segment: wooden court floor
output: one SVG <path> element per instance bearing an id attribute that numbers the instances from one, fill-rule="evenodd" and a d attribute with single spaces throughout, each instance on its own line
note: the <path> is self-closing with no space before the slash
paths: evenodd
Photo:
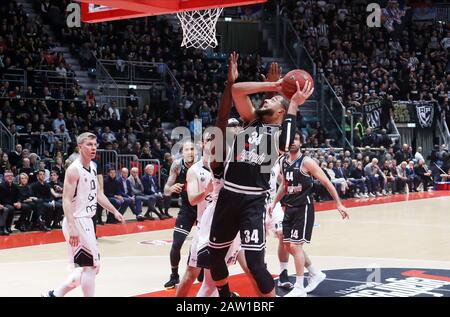
<path id="1" fill-rule="evenodd" d="M 340 296 L 339 283 L 352 282 L 358 282 L 347 276 L 358 276 L 363 279 L 376 269 L 401 269 L 404 276 L 425 276 L 427 270 L 437 270 L 440 277 L 434 279 L 443 283 L 440 294 L 450 297 L 450 192 L 440 191 L 436 192 L 348 200 L 344 204 L 350 208 L 350 220 L 344 222 L 330 203 L 317 204 L 316 220 L 311 244 L 305 247 L 315 266 L 328 271 L 329 283 L 323 285 L 317 296 Z M 100 227 L 98 240 L 101 254 L 101 267 L 96 286 L 96 296 L 173 296 L 173 291 L 164 290 L 163 285 L 168 279 L 170 273 L 169 254 L 174 219 L 162 221 L 131 222 L 126 225 L 109 225 Z M 39 296 L 43 292 L 57 287 L 68 275 L 67 258 L 67 247 L 63 240 L 61 230 L 48 233 L 15 234 L 6 238 L 0 237 L 0 279 L 5 287 L 0 287 L 0 296 Z M 266 261 L 270 272 L 276 277 L 280 271 L 277 256 L 277 241 L 271 234 L 267 239 Z M 229 268 L 232 276 L 230 285 L 244 296 L 253 296 L 252 290 L 248 289 L 245 276 L 237 265 Z M 179 273 L 184 272 L 189 247 L 195 227 L 183 247 Z M 290 259 L 289 274 L 294 275 L 294 265 Z M 81 290 L 76 290 L 68 296 L 81 296 Z M 351 275 L 356 272 L 360 275 Z"/>

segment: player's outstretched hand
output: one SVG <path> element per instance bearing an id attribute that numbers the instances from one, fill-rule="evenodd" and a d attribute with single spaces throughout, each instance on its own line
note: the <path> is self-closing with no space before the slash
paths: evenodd
<path id="1" fill-rule="evenodd" d="M 263 81 L 272 82 L 276 82 L 281 79 L 282 68 L 276 62 L 272 62 L 269 67 L 269 72 L 268 70 L 267 76 L 261 74 L 261 80 Z"/>
<path id="2" fill-rule="evenodd" d="M 296 84 L 297 88 L 297 89 L 296 93 L 292 96 L 291 101 L 292 102 L 299 106 L 305 103 L 305 102 L 312 94 L 314 90 L 314 88 L 312 84 L 309 80 L 307 80 L 304 85 L 303 89 L 300 89 L 300 86 L 297 80 Z"/>
<path id="3" fill-rule="evenodd" d="M 125 219 L 123 215 L 118 212 L 117 211 L 114 215 L 115 219 L 116 219 L 122 223 L 123 224 L 125 224 Z"/>
<path id="4" fill-rule="evenodd" d="M 234 53 L 230 54 L 229 60 L 228 71 L 228 83 L 231 84 L 235 83 L 239 75 L 238 66 L 239 53 L 233 52 Z"/>
<path id="5" fill-rule="evenodd" d="M 342 217 L 342 219 L 350 219 L 347 209 L 344 205 L 340 204 L 341 205 L 337 205 L 337 208 Z"/>

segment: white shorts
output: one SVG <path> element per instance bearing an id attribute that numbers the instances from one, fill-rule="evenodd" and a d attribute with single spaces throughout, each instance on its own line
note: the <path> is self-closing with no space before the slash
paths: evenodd
<path id="1" fill-rule="evenodd" d="M 193 238 L 190 250 L 188 265 L 192 267 L 199 267 L 208 269 L 210 265 L 208 248 L 211 225 L 216 205 L 216 201 L 212 201 L 207 207 L 204 212 L 200 221 L 197 225 L 197 231 Z M 233 265 L 236 263 L 238 254 L 241 249 L 241 245 L 240 234 L 238 233 L 232 244 L 229 248 L 225 260 L 228 265 Z"/>
<path id="2" fill-rule="evenodd" d="M 280 203 L 277 203 L 274 208 L 272 212 L 271 218 L 267 212 L 266 228 L 271 231 L 275 233 L 282 233 L 282 224 L 284 216 L 284 212 Z"/>
<path id="3" fill-rule="evenodd" d="M 75 218 L 74 222 L 79 235 L 79 243 L 76 247 L 72 247 L 69 242 L 70 238 L 68 224 L 66 218 L 63 219 L 62 230 L 66 241 L 68 245 L 68 249 L 69 263 L 75 267 L 100 267 L 100 258 L 99 251 L 92 219 L 87 217 L 82 217 L 80 218 Z"/>

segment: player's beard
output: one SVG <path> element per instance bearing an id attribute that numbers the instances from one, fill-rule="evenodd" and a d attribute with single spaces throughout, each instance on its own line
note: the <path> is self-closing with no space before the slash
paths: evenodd
<path id="1" fill-rule="evenodd" d="M 274 110 L 270 108 L 262 109 L 264 108 L 260 108 L 255 110 L 255 113 L 258 118 L 261 119 L 264 117 L 270 117 L 274 114 Z"/>

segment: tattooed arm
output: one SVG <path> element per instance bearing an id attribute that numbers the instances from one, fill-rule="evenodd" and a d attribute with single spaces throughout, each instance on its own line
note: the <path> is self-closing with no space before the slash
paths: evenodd
<path id="1" fill-rule="evenodd" d="M 170 170 L 169 176 L 164 188 L 164 195 L 169 196 L 173 193 L 179 193 L 181 192 L 183 188 L 183 184 L 177 183 L 176 184 L 176 180 L 181 170 L 181 160 L 177 160 L 172 163 Z"/>

